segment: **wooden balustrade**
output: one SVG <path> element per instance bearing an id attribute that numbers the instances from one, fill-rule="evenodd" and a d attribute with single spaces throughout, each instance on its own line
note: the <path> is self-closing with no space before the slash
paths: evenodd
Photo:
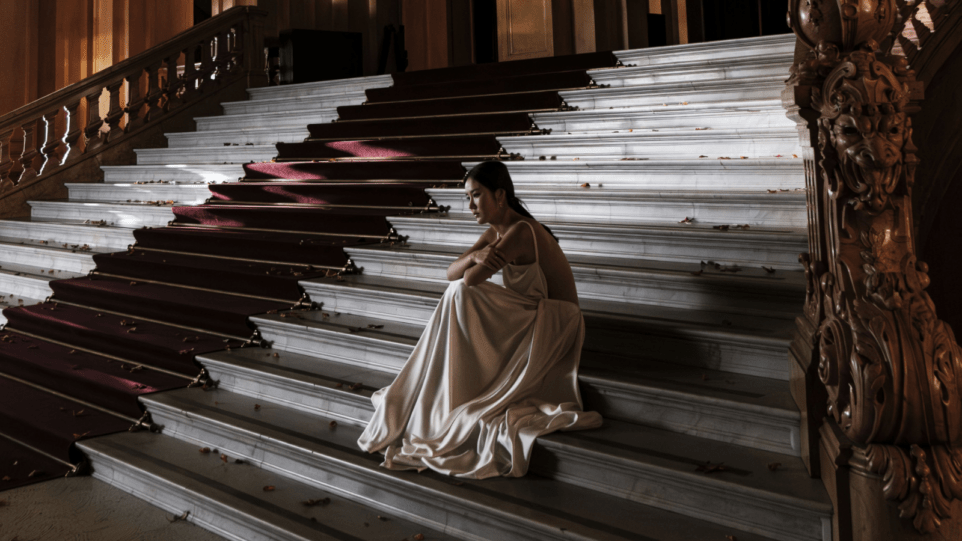
<path id="1" fill-rule="evenodd" d="M 248 86 L 262 86 L 268 84 L 263 43 L 263 25 L 268 12 L 254 7 L 238 5 L 150 49 L 0 117 L 0 193 L 26 182 L 51 173 L 85 156 L 99 152 L 190 102 L 197 93 L 220 87 L 243 77 L 248 78 Z M 107 111 L 101 111 L 100 100 L 106 90 L 108 97 Z M 13 151 L 20 147 L 19 157 Z"/>

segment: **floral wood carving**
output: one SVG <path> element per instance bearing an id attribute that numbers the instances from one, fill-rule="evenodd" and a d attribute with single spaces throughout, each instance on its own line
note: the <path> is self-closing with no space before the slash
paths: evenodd
<path id="1" fill-rule="evenodd" d="M 948 513 L 952 500 L 962 498 L 962 353 L 950 327 L 937 318 L 935 305 L 924 289 L 930 284 L 925 263 L 917 261 L 914 245 L 911 194 L 917 163 L 909 114 L 918 110 L 914 100 L 922 92 L 904 57 L 887 54 L 904 20 L 905 5 L 895 0 L 790 0 L 789 24 L 811 51 L 793 70 L 789 85 L 808 89 L 809 107 L 818 113 L 819 200 L 825 218 L 816 234 L 825 241 L 824 262 L 804 253 L 802 259 L 808 279 L 807 312 L 817 312 L 818 376 L 828 392 L 828 412 L 850 440 L 866 446 L 869 470 L 882 475 L 884 496 L 897 502 L 902 517 L 909 518 L 920 532 L 934 532 Z M 882 40 L 889 46 L 882 52 L 877 44 Z"/>

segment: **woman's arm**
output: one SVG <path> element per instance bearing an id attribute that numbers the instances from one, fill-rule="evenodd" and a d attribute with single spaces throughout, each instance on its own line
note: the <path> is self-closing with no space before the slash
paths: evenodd
<path id="1" fill-rule="evenodd" d="M 508 262 L 513 261 L 528 255 L 533 257 L 533 240 L 531 229 L 516 222 L 498 244 L 498 250 L 503 256 L 502 261 L 496 268 L 483 265 L 475 265 L 464 271 L 464 281 L 469 286 L 477 285 L 489 279 Z"/>
<path id="2" fill-rule="evenodd" d="M 454 281 L 462 278 L 467 270 L 478 264 L 475 260 L 474 253 L 490 245 L 496 238 L 496 234 L 491 227 L 476 241 L 476 243 L 451 264 L 447 270 L 447 277 L 449 281 Z"/>

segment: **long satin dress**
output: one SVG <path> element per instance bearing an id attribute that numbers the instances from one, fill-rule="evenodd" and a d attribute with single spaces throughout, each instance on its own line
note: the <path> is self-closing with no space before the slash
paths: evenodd
<path id="1" fill-rule="evenodd" d="M 535 235 L 535 262 L 527 265 L 507 265 L 503 270 L 503 287 L 488 281 L 473 287 L 458 279 L 449 285 L 408 361 L 392 384 L 376 392 L 371 399 L 377 411 L 357 442 L 364 451 L 385 453 L 382 466 L 391 469 L 431 469 L 454 476 L 476 478 L 525 475 L 535 439 L 552 431 L 595 428 L 603 423 L 598 412 L 584 412 L 577 381 L 577 372 L 584 335 L 584 321 L 579 307 L 572 302 L 547 299 L 547 281 L 538 261 L 537 239 Z"/>

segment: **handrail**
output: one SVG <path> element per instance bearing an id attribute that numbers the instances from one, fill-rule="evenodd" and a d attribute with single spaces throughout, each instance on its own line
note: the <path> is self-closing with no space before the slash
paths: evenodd
<path id="1" fill-rule="evenodd" d="M 196 95 L 242 77 L 249 77 L 251 86 L 267 85 L 263 48 L 263 27 L 268 11 L 250 6 L 237 6 L 205 21 L 151 48 L 0 117 L 0 193 L 26 181 L 46 175 L 83 156 L 100 151 L 126 135 L 195 99 Z M 101 117 L 99 100 L 105 89 L 109 96 L 108 111 Z M 12 145 L 22 143 L 19 159 L 11 156 Z M 15 158 L 22 170 L 17 178 L 13 178 Z M 121 105 L 121 92 L 126 85 L 127 105 Z M 82 104 L 86 104 L 84 124 L 79 123 Z M 57 116 L 63 114 L 62 130 L 58 130 Z M 43 134 L 38 146 L 38 129 L 42 120 Z"/>

